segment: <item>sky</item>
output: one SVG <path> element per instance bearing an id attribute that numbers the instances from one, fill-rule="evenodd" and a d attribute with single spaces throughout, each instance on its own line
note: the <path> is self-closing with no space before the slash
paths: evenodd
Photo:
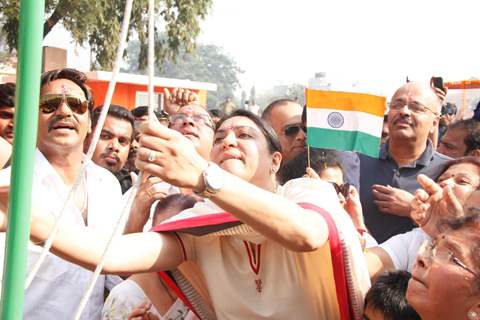
<path id="1" fill-rule="evenodd" d="M 459 0 L 455 1 L 407 0 L 400 1 L 386 0 L 291 0 L 213 0 L 213 5 L 208 16 L 201 24 L 202 31 L 198 41 L 202 43 L 210 43 L 223 47 L 225 53 L 229 54 L 245 72 L 240 76 L 242 88 L 248 92 L 253 85 L 260 90 L 281 84 L 299 83 L 304 84 L 318 72 L 326 72 L 328 81 L 340 86 L 355 83 L 366 92 L 389 95 L 407 79 L 425 81 L 433 75 L 443 76 L 446 81 L 467 79 L 480 76 L 480 49 L 478 19 L 478 1 Z M 65 40 L 59 29 L 55 35 L 47 37 L 45 44 L 54 45 Z M 69 55 L 69 61 L 74 61 L 83 69 L 88 65 L 88 61 L 73 59 Z"/>
<path id="2" fill-rule="evenodd" d="M 441 75 L 447 80 L 460 80 L 480 75 L 480 55 L 478 1 L 408 0 L 399 1 L 385 0 L 380 1 L 374 0 L 299 0 L 293 1 L 275 0 L 215 0 L 211 13 L 202 25 L 202 33 L 198 41 L 220 45 L 231 55 L 246 72 L 242 77 L 242 86 L 247 88 L 251 86 L 266 87 L 277 84 L 297 82 L 306 84 L 315 72 L 324 71 L 333 83 L 357 83 L 376 92 L 385 91 L 387 95 L 407 78 L 423 81 L 434 75 Z"/>

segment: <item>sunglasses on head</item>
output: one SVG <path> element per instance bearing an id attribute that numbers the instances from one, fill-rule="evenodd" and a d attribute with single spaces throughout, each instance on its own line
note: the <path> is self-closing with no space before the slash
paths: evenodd
<path id="1" fill-rule="evenodd" d="M 301 129 L 304 133 L 308 132 L 306 130 L 306 126 L 305 126 L 302 124 L 290 124 L 292 125 L 288 125 L 284 128 L 283 132 L 285 136 L 290 137 L 296 136 L 299 132 Z"/>
<path id="2" fill-rule="evenodd" d="M 60 107 L 62 103 L 66 103 L 73 112 L 79 114 L 83 114 L 87 111 L 88 107 L 88 101 L 85 99 L 74 95 L 62 94 L 48 94 L 41 97 L 39 105 L 40 111 L 45 114 L 49 114 L 54 112 Z"/>
<path id="3" fill-rule="evenodd" d="M 349 196 L 350 183 L 346 183 L 339 185 L 338 184 L 334 182 L 330 182 L 334 188 L 337 194 L 342 194 L 346 200 Z"/>

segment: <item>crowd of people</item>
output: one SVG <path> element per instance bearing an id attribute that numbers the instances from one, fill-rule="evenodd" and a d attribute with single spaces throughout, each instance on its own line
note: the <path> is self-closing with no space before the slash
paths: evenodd
<path id="1" fill-rule="evenodd" d="M 91 161 L 85 158 L 102 110 L 95 104 L 84 73 L 68 68 L 45 72 L 41 77 L 37 148 L 34 161 L 31 237 L 28 249 L 28 269 L 35 263 L 85 162 L 90 161 L 66 209 L 51 250 L 25 294 L 24 319 L 72 319 L 105 247 L 137 179 L 141 180 L 124 225 L 123 234 L 113 240 L 103 269 L 81 319 L 405 319 L 480 320 L 480 120 L 455 118 L 445 107 L 446 90 L 428 83 L 408 82 L 399 86 L 388 105 L 378 159 L 349 151 L 306 148 L 307 123 L 305 107 L 290 99 L 277 99 L 266 106 L 260 116 L 242 108 L 226 113 L 208 111 L 193 91 L 178 89 L 164 91 L 164 111 L 156 111 L 149 120 L 148 108 L 111 105 Z M 14 139 L 15 83 L 0 84 L 0 168 L 0 187 L 9 186 L 12 143 Z M 6 231 L 8 187 L 0 189 L 0 229 Z M 5 232 L 0 242 L 5 245 Z"/>

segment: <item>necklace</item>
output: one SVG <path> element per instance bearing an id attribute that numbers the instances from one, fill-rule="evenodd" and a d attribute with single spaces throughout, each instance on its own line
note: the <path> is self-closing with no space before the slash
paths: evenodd
<path id="1" fill-rule="evenodd" d="M 262 287 L 262 280 L 259 275 L 260 268 L 261 262 L 261 244 L 255 244 L 250 242 L 244 241 L 243 241 L 246 249 L 249 260 L 250 267 L 254 274 L 256 279 L 254 280 L 256 291 L 261 294 L 263 288 Z"/>

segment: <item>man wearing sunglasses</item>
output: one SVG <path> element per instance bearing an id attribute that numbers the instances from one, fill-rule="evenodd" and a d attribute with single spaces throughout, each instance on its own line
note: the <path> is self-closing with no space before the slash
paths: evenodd
<path id="1" fill-rule="evenodd" d="M 83 145 L 90 128 L 93 100 L 90 90 L 86 85 L 87 77 L 82 73 L 73 69 L 60 69 L 44 73 L 41 78 L 40 100 L 39 109 L 37 150 L 35 156 L 32 196 L 35 202 L 54 215 L 60 214 L 70 191 L 80 172 L 81 165 L 86 161 L 83 151 Z M 23 319 L 69 319 L 75 311 L 92 276 L 92 272 L 69 263 L 53 255 L 48 255 L 30 286 L 25 293 L 25 305 Z M 116 205 L 120 203 L 121 195 L 119 183 L 110 172 L 90 162 L 85 174 L 80 179 L 80 184 L 65 208 L 62 223 L 77 225 L 86 225 L 105 230 L 106 234 L 110 233 L 118 216 Z M 97 284 L 81 319 L 100 319 L 104 289 L 108 279 L 102 275 Z M 30 268 L 38 258 L 42 243 L 29 243 L 28 264 Z M 0 171 L 0 183 L 9 184 L 10 168 Z M 0 242 L 4 246 L 4 233 Z"/>
<path id="2" fill-rule="evenodd" d="M 306 135 L 305 128 L 302 124 L 301 117 L 303 108 L 296 101 L 289 99 L 280 99 L 272 102 L 266 107 L 262 114 L 262 119 L 263 119 L 272 126 L 278 137 L 282 148 L 282 163 L 285 163 L 306 150 Z"/>

